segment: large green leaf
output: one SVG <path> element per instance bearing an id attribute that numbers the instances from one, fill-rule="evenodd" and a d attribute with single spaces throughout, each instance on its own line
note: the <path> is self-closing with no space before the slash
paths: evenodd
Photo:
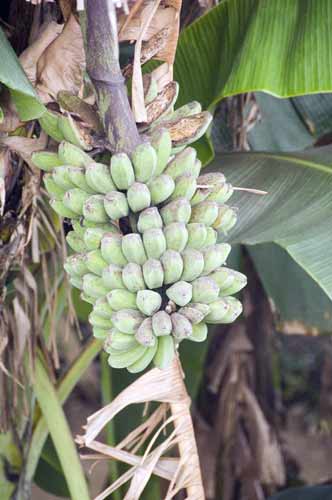
<path id="1" fill-rule="evenodd" d="M 25 121 L 40 117 L 45 112 L 45 108 L 38 97 L 35 91 L 24 72 L 15 53 L 1 28 L 0 29 L 0 58 L 1 62 L 0 69 L 0 82 L 9 88 L 11 94 L 21 119 Z"/>
<path id="2" fill-rule="evenodd" d="M 328 485 L 319 485 L 317 486 L 310 486 L 295 488 L 291 488 L 282 492 L 276 494 L 268 498 L 268 500 L 332 500 L 332 486 Z"/>
<path id="3" fill-rule="evenodd" d="M 232 204 L 239 207 L 239 222 L 228 237 L 232 241 L 253 245 L 258 243 L 275 242 L 285 249 L 292 257 L 320 286 L 332 299 L 332 233 L 331 228 L 332 206 L 332 170 L 331 163 L 332 147 L 328 146 L 300 153 L 249 153 L 227 154 L 217 157 L 207 170 L 222 170 L 231 183 L 236 186 L 266 190 L 269 193 L 265 196 L 257 196 L 242 192 L 236 192 L 232 198 Z"/>
<path id="4" fill-rule="evenodd" d="M 204 107 L 211 107 L 223 97 L 251 91 L 261 90 L 282 97 L 332 91 L 332 52 L 330 48 L 330 28 L 332 20 L 332 3 L 328 0 L 230 0 L 225 0 L 182 32 L 180 37 L 175 64 L 175 77 L 180 83 L 179 105 L 193 98 L 201 102 Z"/>
<path id="5" fill-rule="evenodd" d="M 332 331 L 332 303 L 319 286 L 308 275 L 300 266 L 299 267 L 282 248 L 272 243 L 249 246 L 247 248 L 258 272 L 261 280 L 268 295 L 272 298 L 276 308 L 279 321 L 283 322 L 287 322 L 289 327 L 299 332 L 304 331 L 311 332 L 320 331 L 325 332 Z"/>

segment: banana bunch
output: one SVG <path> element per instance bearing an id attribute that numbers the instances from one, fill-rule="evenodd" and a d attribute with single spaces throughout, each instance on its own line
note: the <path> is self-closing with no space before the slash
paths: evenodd
<path id="1" fill-rule="evenodd" d="M 72 229 L 66 236 L 68 244 L 75 252 L 67 258 L 65 265 L 71 284 L 81 290 L 81 297 L 94 306 L 89 318 L 95 337 L 103 339 L 110 365 L 115 368 L 126 368 L 133 373 L 142 371 L 152 362 L 161 369 L 169 365 L 181 341 L 187 339 L 196 342 L 204 341 L 208 331 L 207 324 L 232 323 L 242 311 L 241 303 L 232 296 L 246 286 L 246 276 L 225 266 L 231 247 L 226 243 L 217 243 L 218 232 L 226 233 L 236 224 L 237 215 L 235 210 L 226 204 L 234 191 L 222 173 L 200 174 L 201 164 L 197 158 L 195 149 L 174 142 L 169 128 L 162 118 L 148 128 L 149 141 L 139 144 L 130 157 L 124 153 L 113 154 L 109 165 L 94 161 L 77 143 L 62 141 L 57 152 L 38 152 L 33 155 L 33 163 L 45 171 L 44 184 L 51 197 L 51 205 L 58 214 L 71 220 Z M 174 123 L 187 112 L 180 109 L 173 113 L 167 111 L 167 124 Z"/>

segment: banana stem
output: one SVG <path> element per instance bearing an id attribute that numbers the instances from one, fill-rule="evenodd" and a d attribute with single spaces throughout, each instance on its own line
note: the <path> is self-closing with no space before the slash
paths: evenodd
<path id="1" fill-rule="evenodd" d="M 98 109 L 107 139 L 112 152 L 122 152 L 131 153 L 141 141 L 129 103 L 125 84 L 119 64 L 119 53 L 116 16 L 114 2 L 106 0 L 87 0 L 86 5 L 86 51 L 87 71 L 96 91 L 98 103 Z"/>

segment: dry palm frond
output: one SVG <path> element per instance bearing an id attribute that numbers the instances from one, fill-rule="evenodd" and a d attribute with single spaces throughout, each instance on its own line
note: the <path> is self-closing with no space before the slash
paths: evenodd
<path id="1" fill-rule="evenodd" d="M 187 490 L 188 500 L 200 500 L 204 499 L 198 456 L 190 412 L 190 399 L 185 389 L 181 367 L 177 358 L 168 369 L 162 370 L 155 368 L 146 373 L 124 390 L 109 404 L 88 418 L 84 434 L 77 437 L 77 443 L 98 453 L 83 456 L 84 459 L 103 460 L 107 457 L 124 462 L 131 465 L 130 469 L 105 490 L 97 496 L 95 500 L 102 500 L 127 481 L 132 480 L 124 500 L 138 500 L 152 473 L 171 482 L 165 499 L 170 500 L 181 490 Z M 96 440 L 99 433 L 115 416 L 129 405 L 135 403 L 147 403 L 151 401 L 159 402 L 160 406 L 139 426 L 135 429 L 120 443 L 114 448 Z M 162 443 L 154 447 L 156 440 L 172 423 L 173 431 L 168 430 L 168 434 Z M 180 455 L 176 458 L 165 455 L 168 451 L 177 446 Z M 145 446 L 143 455 L 136 454 Z"/>

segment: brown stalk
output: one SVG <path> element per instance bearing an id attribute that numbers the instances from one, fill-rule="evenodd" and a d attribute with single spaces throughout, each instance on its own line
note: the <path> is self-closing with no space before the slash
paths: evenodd
<path id="1" fill-rule="evenodd" d="M 120 71 L 116 16 L 113 2 L 105 0 L 88 0 L 86 4 L 87 24 L 87 45 L 86 50 L 87 70 L 96 91 L 100 117 L 112 151 L 131 153 L 141 141 L 129 103 L 123 77 Z M 174 422 L 176 438 L 180 454 L 179 465 L 172 479 L 170 487 L 178 483 L 178 477 L 182 477 L 181 483 L 187 492 L 187 498 L 191 500 L 201 500 L 205 499 L 194 432 L 190 411 L 190 400 L 185 387 L 180 361 L 176 359 L 167 370 L 168 374 L 161 373 L 161 381 L 158 385 L 158 394 L 150 394 L 151 400 L 160 400 L 160 393 L 166 390 L 170 377 L 176 381 L 178 387 L 177 394 L 169 401 Z M 88 431 L 91 426 L 91 420 L 89 421 L 83 443 L 89 446 Z M 99 416 L 105 409 L 98 411 Z M 150 373 L 155 373 L 157 369 L 153 369 Z M 175 392 L 174 385 L 171 390 Z M 151 386 L 150 392 L 154 392 Z"/>

